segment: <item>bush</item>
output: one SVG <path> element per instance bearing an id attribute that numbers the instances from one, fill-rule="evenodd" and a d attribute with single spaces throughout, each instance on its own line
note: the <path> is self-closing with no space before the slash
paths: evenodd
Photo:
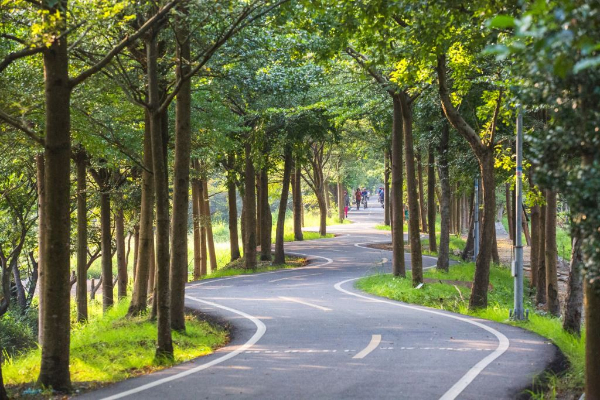
<path id="1" fill-rule="evenodd" d="M 38 315 L 38 308 L 31 308 L 22 314 L 16 307 L 11 307 L 7 313 L 0 318 L 0 348 L 11 356 L 21 353 L 32 348 L 36 347 L 37 343 Z"/>

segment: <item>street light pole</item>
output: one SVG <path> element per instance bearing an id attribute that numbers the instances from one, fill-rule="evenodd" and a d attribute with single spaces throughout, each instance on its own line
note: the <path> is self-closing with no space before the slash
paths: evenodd
<path id="1" fill-rule="evenodd" d="M 515 222 L 515 258 L 513 266 L 514 286 L 514 309 L 512 315 L 513 320 L 520 320 L 524 319 L 523 301 L 523 258 L 522 233 L 522 179 L 523 143 L 522 120 L 522 114 L 520 106 L 518 109 L 517 122 L 516 159 L 516 178 L 515 189 L 516 193 Z"/>

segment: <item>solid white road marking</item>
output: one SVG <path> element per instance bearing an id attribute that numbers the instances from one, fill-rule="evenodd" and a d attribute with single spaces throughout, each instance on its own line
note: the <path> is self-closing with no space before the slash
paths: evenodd
<path id="1" fill-rule="evenodd" d="M 279 297 L 279 298 L 285 300 L 298 303 L 301 304 L 319 309 L 323 311 L 332 311 L 330 308 L 324 307 L 306 302 L 303 301 L 298 299 L 280 296 Z"/>
<path id="2" fill-rule="evenodd" d="M 353 293 L 342 288 L 341 285 L 359 279 L 359 277 L 345 280 L 334 285 L 335 289 L 349 295 L 373 301 L 389 304 L 395 306 L 433 314 L 448 318 L 454 319 L 474 325 L 494 335 L 499 341 L 498 347 L 490 354 L 480 361 L 474 366 L 439 399 L 442 400 L 453 400 L 490 364 L 504 353 L 509 348 L 509 340 L 504 334 L 482 323 L 466 318 L 433 310 L 385 300 Z M 406 349 L 412 349 L 407 347 Z"/>
<path id="3" fill-rule="evenodd" d="M 381 341 L 381 335 L 377 334 L 378 335 L 372 335 L 371 341 L 370 342 L 365 349 L 364 349 L 358 353 L 352 358 L 354 359 L 361 359 L 368 355 L 370 353 L 377 348 Z"/>
<path id="4" fill-rule="evenodd" d="M 266 332 L 266 327 L 263 322 L 255 317 L 238 310 L 186 295 L 185 298 L 214 307 L 220 308 L 239 315 L 251 321 L 255 324 L 257 329 L 253 336 L 244 344 L 233 351 L 223 356 L 206 363 L 177 374 L 122 392 L 105 398 L 102 400 L 111 400 L 118 399 L 147 390 L 160 385 L 176 380 L 203 370 L 215 365 L 219 364 L 236 356 L 246 351 L 259 341 Z"/>

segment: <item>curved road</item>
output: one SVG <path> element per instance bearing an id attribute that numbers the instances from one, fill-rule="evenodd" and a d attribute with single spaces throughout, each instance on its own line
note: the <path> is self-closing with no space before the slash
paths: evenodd
<path id="1" fill-rule="evenodd" d="M 350 218 L 356 223 L 332 227 L 330 231 L 340 235 L 334 238 L 285 244 L 287 252 L 307 255 L 311 262 L 307 267 L 259 274 L 210 280 L 188 285 L 187 306 L 229 321 L 234 327 L 232 343 L 213 354 L 160 372 L 128 380 L 81 396 L 92 399 L 138 398 L 145 399 L 377 399 L 514 399 L 556 356 L 556 347 L 537 335 L 514 327 L 450 313 L 387 300 L 364 294 L 353 288 L 353 280 L 373 273 L 390 271 L 389 252 L 361 247 L 361 243 L 390 240 L 389 233 L 371 228 L 383 219 L 382 209 L 374 201 L 367 210 L 351 211 Z M 435 259 L 424 256 L 424 267 L 435 266 Z M 406 254 L 406 262 L 410 266 L 410 255 Z"/>

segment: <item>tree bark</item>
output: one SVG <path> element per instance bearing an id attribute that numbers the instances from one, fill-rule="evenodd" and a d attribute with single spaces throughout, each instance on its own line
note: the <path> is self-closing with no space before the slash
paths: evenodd
<path id="1" fill-rule="evenodd" d="M 467 237 L 467 241 L 460 258 L 464 261 L 471 261 L 473 256 L 474 248 L 474 190 L 471 199 L 471 205 L 469 208 L 469 223 L 468 221 L 469 227 Z"/>
<path id="2" fill-rule="evenodd" d="M 157 338 L 156 356 L 157 360 L 166 359 L 173 360 L 173 349 L 170 320 L 170 299 L 169 292 L 170 288 L 169 271 L 169 201 L 167 171 L 165 163 L 165 153 L 164 140 L 166 135 L 163 131 L 161 114 L 158 109 L 160 103 L 159 94 L 159 81 L 157 61 L 158 57 L 157 32 L 153 32 L 146 41 L 149 101 L 152 151 L 156 207 L 156 233 L 157 237 L 156 244 L 156 291 L 154 301 L 157 307 L 157 327 L 158 331 Z"/>
<path id="3" fill-rule="evenodd" d="M 514 217 L 512 211 L 512 198 L 510 186 L 510 183 L 506 183 L 505 186 L 506 208 L 507 217 L 509 230 L 509 236 L 510 240 L 514 243 L 515 239 L 513 234 L 514 232 L 513 227 L 514 221 Z"/>
<path id="4" fill-rule="evenodd" d="M 403 128 L 406 165 L 406 174 L 408 201 L 409 212 L 411 216 L 409 219 L 409 234 L 411 253 L 411 259 L 412 279 L 413 287 L 423 283 L 422 260 L 422 252 L 420 234 L 419 203 L 419 199 L 417 191 L 417 186 L 415 166 L 415 157 L 413 144 L 412 121 L 412 107 L 410 102 L 406 93 L 400 93 Z"/>
<path id="5" fill-rule="evenodd" d="M 191 137 L 191 79 L 183 79 L 189 72 L 190 48 L 189 31 L 186 20 L 187 8 L 182 6 L 180 10 L 185 15 L 177 20 L 176 34 L 177 38 L 177 57 L 176 78 L 184 81 L 183 82 L 176 98 L 175 147 L 175 156 L 173 174 L 173 205 L 171 227 L 170 281 L 171 329 L 178 331 L 185 331 L 185 317 L 184 313 L 185 293 L 185 284 L 188 279 L 188 230 L 189 188 Z"/>
<path id="6" fill-rule="evenodd" d="M 495 235 L 495 190 L 494 167 L 494 157 L 493 148 L 489 148 L 483 152 L 480 162 L 480 168 L 482 179 L 483 202 L 484 206 L 483 215 L 480 250 L 476 262 L 476 269 L 469 304 L 469 309 L 483 308 L 487 308 L 487 296 L 489 281 L 490 264 L 493 248 L 493 239 Z"/>
<path id="7" fill-rule="evenodd" d="M 260 174 L 260 170 L 256 175 L 255 179 L 256 185 L 255 190 L 256 188 L 256 222 L 257 220 L 256 227 L 256 231 L 257 247 L 261 247 L 262 233 L 261 229 L 262 229 L 262 197 L 261 172 Z"/>
<path id="8" fill-rule="evenodd" d="M 441 225 L 440 236 L 440 244 L 438 252 L 437 269 L 448 272 L 449 268 L 449 248 L 450 226 L 450 202 L 451 192 L 449 178 L 448 154 L 449 150 L 449 127 L 447 121 L 443 121 L 442 132 L 439 149 L 439 160 L 438 171 L 441 189 L 440 206 Z"/>
<path id="9" fill-rule="evenodd" d="M 194 247 L 194 259 L 193 280 L 195 281 L 200 279 L 201 275 L 201 262 L 202 254 L 201 231 L 200 222 L 201 218 L 198 182 L 195 177 L 192 181 L 192 201 L 193 223 Z M 194 161 L 193 165 L 195 165 Z"/>
<path id="10" fill-rule="evenodd" d="M 106 168 L 102 168 L 98 173 L 102 179 L 97 181 L 100 188 L 100 201 L 101 215 L 100 219 L 101 225 L 101 267 L 103 279 L 102 287 L 103 311 L 105 312 L 114 304 L 112 278 L 113 280 L 112 267 L 112 245 L 111 222 L 111 208 L 109 188 L 109 173 Z"/>
<path id="11" fill-rule="evenodd" d="M 210 271 L 206 270 L 203 272 L 206 274 L 211 273 L 217 270 L 216 254 L 212 226 L 212 219 L 210 210 L 210 206 L 208 188 L 208 179 L 203 179 L 202 182 L 203 186 L 204 206 L 204 220 L 206 228 L 206 239 L 208 254 L 210 262 Z"/>
<path id="12" fill-rule="evenodd" d="M 132 298 L 128 312 L 128 316 L 136 316 L 146 311 L 148 298 L 148 284 L 150 275 L 151 267 L 154 263 L 153 246 L 154 193 L 152 149 L 150 127 L 150 114 L 148 110 L 145 110 L 145 121 L 143 151 L 143 158 L 144 168 L 142 172 L 141 204 L 140 209 L 139 238 L 139 243 L 137 247 L 137 257 L 136 274 L 133 287 Z"/>
<path id="13" fill-rule="evenodd" d="M 125 243 L 124 214 L 121 203 L 119 207 L 116 211 L 115 216 L 116 236 L 118 279 L 118 299 L 124 299 L 127 295 L 127 284 L 128 278 L 126 254 Z"/>
<path id="14" fill-rule="evenodd" d="M 295 163 L 294 173 L 292 177 L 293 211 L 294 239 L 296 241 L 303 241 L 302 222 L 302 212 L 303 204 L 302 206 L 301 177 L 301 166 L 297 160 Z"/>
<path id="15" fill-rule="evenodd" d="M 538 260 L 538 276 L 537 281 L 536 304 L 546 304 L 546 264 L 545 260 L 546 236 L 546 205 L 540 206 L 539 233 Z"/>
<path id="16" fill-rule="evenodd" d="M 83 150 L 78 153 L 76 158 L 77 170 L 77 284 L 76 291 L 77 313 L 77 319 L 80 323 L 86 321 L 88 317 L 87 302 L 87 259 L 88 255 L 87 250 L 87 200 L 86 185 L 87 167 L 86 169 L 87 156 Z"/>
<path id="17" fill-rule="evenodd" d="M 583 289 L 582 270 L 583 264 L 581 248 L 581 237 L 576 233 L 573 238 L 572 243 L 572 249 L 570 265 L 570 270 L 568 284 L 568 288 L 564 313 L 563 330 L 579 336 L 580 334 L 582 313 L 583 299 Z"/>
<path id="18" fill-rule="evenodd" d="M 540 213 L 540 206 L 536 204 L 531 209 L 531 239 L 530 260 L 531 278 L 530 285 L 533 289 L 533 287 L 537 287 L 537 283 L 539 264 L 539 235 Z"/>
<path id="19" fill-rule="evenodd" d="M 228 196 L 228 202 L 229 216 L 228 220 L 229 224 L 230 251 L 231 261 L 239 259 L 241 255 L 240 253 L 238 233 L 238 218 L 237 205 L 236 188 L 232 173 L 230 173 L 227 180 Z M 230 153 L 228 157 L 228 164 L 232 167 L 235 161 L 233 153 Z"/>
<path id="20" fill-rule="evenodd" d="M 292 158 L 292 152 L 290 148 L 286 146 L 284 157 L 285 158 L 284 165 L 284 170 L 282 186 L 282 190 L 278 214 L 276 233 L 275 255 L 273 264 L 280 265 L 285 263 L 284 242 L 284 228 L 288 199 L 292 166 L 293 161 Z"/>
<path id="21" fill-rule="evenodd" d="M 43 308 L 44 294 L 43 296 L 44 266 L 43 259 L 44 251 L 46 227 L 44 207 L 46 195 L 45 184 L 45 161 L 44 154 L 40 152 L 36 157 L 37 183 L 38 205 L 38 289 L 39 293 L 38 304 L 38 341 L 41 347 L 43 343 Z"/>
<path id="22" fill-rule="evenodd" d="M 427 219 L 428 215 L 427 213 L 427 209 L 424 197 L 423 172 L 421 156 L 420 150 L 417 150 L 416 154 L 418 177 L 418 184 L 419 198 L 420 212 L 422 227 L 422 232 L 428 232 L 428 228 Z"/>
<path id="23" fill-rule="evenodd" d="M 268 183 L 268 170 L 265 165 L 260 172 L 260 177 L 261 193 L 260 200 L 261 218 L 260 222 L 261 228 L 261 252 L 260 257 L 261 261 L 271 261 L 272 259 L 271 251 L 272 233 L 272 216 L 269 202 Z"/>
<path id="24" fill-rule="evenodd" d="M 585 316 L 586 336 L 585 351 L 586 355 L 585 376 L 585 391 L 586 399 L 596 399 L 600 398 L 600 379 L 597 378 L 600 376 L 600 340 L 598 340 L 598 332 L 600 332 L 600 290 L 597 284 L 593 285 L 587 277 L 585 280 Z"/>
<path id="25" fill-rule="evenodd" d="M 394 276 L 406 276 L 404 253 L 403 210 L 402 204 L 403 204 L 402 194 L 403 186 L 403 158 L 402 154 L 403 142 L 402 113 L 400 99 L 398 95 L 392 96 L 393 105 L 392 144 L 391 154 L 392 170 L 392 185 L 391 190 L 392 210 L 393 214 L 392 219 L 392 270 Z"/>
<path id="26" fill-rule="evenodd" d="M 341 181 L 341 177 L 338 176 L 338 181 L 336 186 L 337 192 L 337 198 L 338 214 L 338 218 L 342 223 L 345 218 L 344 208 L 345 204 L 344 203 L 343 186 Z"/>
<path id="27" fill-rule="evenodd" d="M 257 243 L 256 242 L 256 231 L 254 228 L 256 225 L 256 200 L 254 179 L 255 175 L 255 170 L 252 158 L 250 141 L 249 138 L 245 144 L 245 199 L 244 204 L 245 216 L 246 236 L 244 246 L 244 265 L 246 269 L 256 269 L 257 265 L 256 254 Z"/>
<path id="28" fill-rule="evenodd" d="M 428 165 L 427 169 L 428 181 L 428 196 L 427 200 L 428 202 L 427 209 L 429 240 L 429 251 L 437 253 L 436 232 L 436 226 L 435 228 L 436 220 L 435 193 L 435 159 L 433 147 L 431 144 L 428 149 Z"/>
<path id="29" fill-rule="evenodd" d="M 391 224 L 390 195 L 390 175 L 391 171 L 390 166 L 390 152 L 386 149 L 384 152 L 384 225 L 388 226 Z"/>
<path id="30" fill-rule="evenodd" d="M 71 148 L 70 127 L 70 106 L 71 88 L 68 72 L 68 56 L 67 35 L 57 36 L 43 52 L 45 99 L 45 200 L 42 204 L 46 231 L 44 237 L 43 253 L 40 258 L 42 262 L 42 341 L 40 373 L 38 380 L 39 384 L 60 391 L 68 391 L 71 387 L 69 368 L 70 346 L 70 294 L 69 290 L 70 250 L 70 163 Z M 50 13 L 62 13 L 67 7 L 66 0 L 58 0 Z"/>
<path id="31" fill-rule="evenodd" d="M 546 269 L 546 295 L 547 299 L 546 304 L 548 312 L 556 316 L 560 316 L 560 307 L 558 295 L 557 270 L 557 256 L 556 233 L 557 193 L 549 190 L 546 193 L 546 220 L 545 224 L 546 234 L 545 259 Z"/>

